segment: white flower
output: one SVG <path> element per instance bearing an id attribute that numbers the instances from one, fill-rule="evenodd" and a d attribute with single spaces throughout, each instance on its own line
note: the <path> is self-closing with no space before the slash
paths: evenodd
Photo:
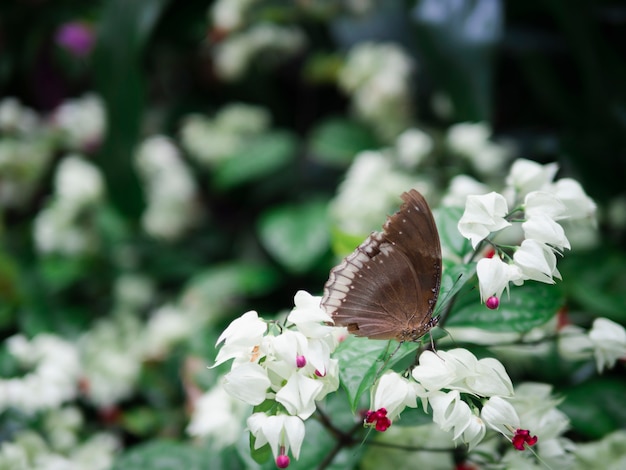
<path id="1" fill-rule="evenodd" d="M 558 165 L 554 163 L 544 165 L 525 159 L 517 159 L 511 167 L 509 174 L 506 179 L 506 184 L 513 187 L 519 197 L 524 196 L 530 192 L 543 189 L 553 180 L 558 170 Z"/>
<path id="2" fill-rule="evenodd" d="M 323 384 L 318 380 L 310 378 L 294 370 L 287 382 L 276 394 L 276 401 L 282 404 L 290 414 L 298 416 L 303 419 L 309 418 L 316 409 L 315 400 L 323 388 Z"/>
<path id="3" fill-rule="evenodd" d="M 24 106 L 15 97 L 6 97 L 0 101 L 0 129 L 4 131 L 17 131 L 24 134 L 30 134 L 38 128 L 39 124 L 39 119 L 36 113 L 29 108 Z"/>
<path id="4" fill-rule="evenodd" d="M 199 216 L 196 200 L 197 187 L 190 171 L 182 160 L 178 149 L 171 140 L 164 136 L 158 135 L 147 138 L 142 142 L 135 155 L 135 162 L 144 183 L 147 202 L 147 207 L 142 216 L 142 227 L 152 236 L 168 239 L 175 239 L 180 236 L 195 223 Z"/>
<path id="5" fill-rule="evenodd" d="M 244 417 L 249 411 L 249 406 L 243 402 L 234 398 L 224 390 L 223 385 L 219 384 L 198 398 L 193 405 L 193 411 L 190 422 L 186 430 L 189 435 L 197 437 L 211 437 L 210 442 L 215 449 L 221 449 L 235 443 L 240 437 L 243 430 Z"/>
<path id="6" fill-rule="evenodd" d="M 423 160 L 432 150 L 434 144 L 432 139 L 428 134 L 421 130 L 416 128 L 409 128 L 397 137 L 395 146 L 399 162 L 405 167 L 414 168 L 418 167 Z"/>
<path id="7" fill-rule="evenodd" d="M 88 401 L 100 408 L 109 407 L 130 396 L 133 392 L 140 374 L 143 360 L 143 346 L 140 338 L 142 334 L 142 325 L 138 317 L 134 315 L 118 315 L 120 316 L 103 319 L 96 324 L 92 329 L 83 334 L 79 341 L 79 346 L 83 372 L 84 392 Z"/>
<path id="8" fill-rule="evenodd" d="M 246 403 L 253 405 L 259 405 L 267 398 L 267 391 L 271 384 L 266 371 L 263 367 L 255 363 L 244 363 L 233 369 L 224 376 L 223 387 L 230 395 Z"/>
<path id="9" fill-rule="evenodd" d="M 97 167 L 76 155 L 69 155 L 63 159 L 57 168 L 55 175 L 55 192 L 58 197 L 78 207 L 83 207 L 101 199 L 104 189 L 103 179 Z"/>
<path id="10" fill-rule="evenodd" d="M 460 438 L 463 433 L 472 423 L 472 419 L 473 415 L 467 403 L 461 400 L 459 390 L 454 390 L 446 393 L 442 392 L 437 392 L 429 397 L 429 402 L 433 410 L 433 421 L 440 426 L 441 430 L 448 431 L 453 430 L 453 439 L 456 440 Z"/>
<path id="11" fill-rule="evenodd" d="M 549 245 L 561 253 L 565 249 L 571 249 L 569 241 L 566 236 L 562 226 L 557 223 L 550 217 L 546 215 L 541 215 L 533 215 L 521 225 L 526 239 L 532 239 L 538 242 Z"/>
<path id="12" fill-rule="evenodd" d="M 31 414 L 41 410 L 56 408 L 68 401 L 76 398 L 78 390 L 78 380 L 81 373 L 77 348 L 72 344 L 55 335 L 42 333 L 30 340 L 21 335 L 12 336 L 7 341 L 7 348 L 9 353 L 18 359 L 23 366 L 34 369 L 21 377 L 14 377 L 0 380 L 0 411 L 10 407 L 14 407 L 27 414 Z"/>
<path id="13" fill-rule="evenodd" d="M 483 258 L 478 261 L 476 269 L 479 282 L 480 295 L 483 302 L 492 296 L 500 297 L 505 288 L 508 290 L 509 282 L 521 279 L 521 270 L 515 265 L 506 263 L 497 256 L 490 258 Z"/>
<path id="14" fill-rule="evenodd" d="M 339 188 L 339 193 L 331 203 L 330 212 L 333 220 L 343 232 L 361 236 L 370 232 L 380 226 L 380 222 L 390 211 L 392 207 L 397 207 L 399 199 L 398 195 L 401 190 L 407 190 L 413 186 L 415 181 L 407 175 L 394 170 L 390 158 L 381 151 L 363 151 L 356 156 L 346 175 L 345 179 Z M 422 193 L 427 195 L 423 188 L 419 188 Z"/>
<path id="15" fill-rule="evenodd" d="M 569 453 L 573 446 L 571 442 L 562 436 L 569 428 L 569 420 L 566 414 L 556 408 L 560 401 L 551 396 L 552 386 L 548 384 L 536 383 L 523 383 L 516 387 L 515 396 L 509 400 L 518 414 L 521 428 L 532 430 L 532 434 L 538 436 L 538 445 L 537 450 L 540 457 L 545 460 L 552 467 L 560 464 L 569 469 L 572 463 Z"/>
<path id="16" fill-rule="evenodd" d="M 255 347 L 261 344 L 264 335 L 267 330 L 267 323 L 260 319 L 256 311 L 249 311 L 233 321 L 221 334 L 216 343 L 217 345 L 224 341 L 224 344 L 217 355 L 216 362 L 212 367 L 214 367 L 232 358 L 234 358 L 245 361 L 249 361 Z"/>
<path id="17" fill-rule="evenodd" d="M 515 430 L 520 427 L 520 420 L 515 409 L 511 403 L 499 396 L 493 396 L 485 403 L 481 411 L 481 417 L 486 424 L 491 428 L 501 433 L 507 438 L 511 438 Z"/>
<path id="18" fill-rule="evenodd" d="M 584 329 L 574 325 L 566 325 L 558 331 L 558 346 L 559 354 L 568 359 L 575 360 L 587 359 L 593 356 L 594 346 L 587 333 Z"/>
<path id="19" fill-rule="evenodd" d="M 565 211 L 565 206 L 555 194 L 547 191 L 532 191 L 525 196 L 524 201 L 524 212 L 526 217 L 528 218 L 536 216 L 547 216 L 555 220 L 562 218 Z"/>
<path id="20" fill-rule="evenodd" d="M 464 207 L 468 196 L 473 195 L 481 195 L 489 193 L 490 191 L 488 187 L 469 176 L 462 174 L 452 178 L 449 185 L 448 190 L 442 201 L 442 206 L 451 206 Z"/>
<path id="21" fill-rule="evenodd" d="M 532 239 L 528 239 L 523 241 L 521 245 L 515 252 L 513 256 L 515 264 L 522 270 L 522 279 L 526 280 L 529 279 L 551 284 L 554 283 L 553 277 L 561 279 L 560 273 L 556 267 L 556 257 L 552 249 L 541 242 Z"/>
<path id="22" fill-rule="evenodd" d="M 92 94 L 88 94 L 80 98 L 67 100 L 54 111 L 53 118 L 54 124 L 63 132 L 68 146 L 73 149 L 86 150 L 101 142 L 106 129 L 106 116 L 104 104 L 100 97 Z"/>
<path id="23" fill-rule="evenodd" d="M 429 392 L 445 389 L 456 390 L 481 396 L 490 396 L 495 395 L 510 396 L 513 392 L 511 380 L 500 362 L 492 358 L 486 358 L 479 360 L 468 350 L 459 348 L 446 351 L 438 351 L 436 354 L 430 351 L 425 351 L 421 354 L 418 365 L 412 371 L 412 377 Z"/>
<path id="24" fill-rule="evenodd" d="M 218 0 L 212 5 L 210 10 L 214 26 L 222 30 L 229 31 L 239 28 L 243 23 L 246 12 L 255 1 L 256 0 Z"/>
<path id="25" fill-rule="evenodd" d="M 626 357 L 626 331 L 623 326 L 608 319 L 604 318 L 596 318 L 589 333 L 589 339 L 593 345 L 595 358 L 598 371 L 602 371 L 605 368 L 612 368 L 618 359 Z"/>
<path id="26" fill-rule="evenodd" d="M 342 89 L 352 94 L 354 109 L 359 116 L 371 123 L 379 135 L 387 139 L 395 137 L 401 131 L 406 128 L 409 121 L 411 108 L 410 103 L 410 78 L 413 68 L 413 61 L 407 53 L 395 44 L 387 43 L 375 43 L 361 42 L 350 49 L 344 65 L 339 73 L 339 84 Z"/>
<path id="27" fill-rule="evenodd" d="M 322 324 L 325 323 L 335 323 L 332 319 L 320 306 L 321 297 L 316 297 L 304 291 L 300 290 L 295 294 L 294 301 L 295 306 L 287 318 L 288 321 L 294 323 L 300 332 L 308 338 L 322 338 L 330 334 L 335 327 Z"/>
<path id="28" fill-rule="evenodd" d="M 288 57 L 299 51 L 306 44 L 306 38 L 300 29 L 290 27 L 284 27 L 269 23 L 258 23 L 243 31 L 232 34 L 220 42 L 214 50 L 214 63 L 216 72 L 223 80 L 232 81 L 241 78 L 254 58 L 262 56 L 266 53 L 271 53 L 273 62 Z"/>
<path id="29" fill-rule="evenodd" d="M 305 434 L 305 426 L 301 419 L 295 416 L 282 415 L 270 416 L 264 413 L 254 413 L 247 420 L 248 427 L 251 433 L 255 438 L 254 448 L 257 449 L 266 444 L 269 444 L 275 457 L 279 454 L 280 449 L 283 445 L 286 454 L 290 449 L 297 460 L 298 459 L 301 447 Z"/>
<path id="30" fill-rule="evenodd" d="M 550 189 L 554 192 L 555 196 L 564 204 L 565 208 L 563 216 L 573 219 L 578 219 L 589 218 L 594 219 L 597 207 L 593 200 L 586 194 L 580 184 L 575 180 L 568 178 L 562 178 L 554 183 Z"/>
<path id="31" fill-rule="evenodd" d="M 446 135 L 446 142 L 451 149 L 456 152 L 462 154 L 477 154 L 483 149 L 491 134 L 491 130 L 487 124 L 483 123 L 459 123 L 450 127 Z"/>
<path id="32" fill-rule="evenodd" d="M 468 196 L 465 207 L 465 211 L 458 224 L 458 230 L 464 237 L 471 240 L 474 250 L 479 242 L 488 236 L 491 233 L 512 225 L 504 219 L 508 211 L 508 207 L 503 195 L 493 192 L 480 196 L 472 195 Z"/>
<path id="33" fill-rule="evenodd" d="M 414 408 L 417 406 L 416 398 L 421 391 L 419 385 L 400 376 L 399 374 L 392 371 L 389 371 L 380 377 L 375 387 L 372 391 L 372 395 L 370 408 L 375 411 L 384 408 L 387 412 L 387 418 L 392 421 L 408 406 Z"/>
<path id="34" fill-rule="evenodd" d="M 163 357 L 166 353 L 173 345 L 190 336 L 194 329 L 194 323 L 189 315 L 184 311 L 172 305 L 163 305 L 154 312 L 146 323 L 142 342 L 144 350 L 143 355 L 148 358 L 154 358 Z"/>
<path id="35" fill-rule="evenodd" d="M 478 416 L 472 413 L 468 425 L 463 432 L 462 437 L 463 442 L 467 443 L 470 453 L 475 446 L 481 442 L 484 437 L 486 433 L 486 426 L 483 420 Z"/>

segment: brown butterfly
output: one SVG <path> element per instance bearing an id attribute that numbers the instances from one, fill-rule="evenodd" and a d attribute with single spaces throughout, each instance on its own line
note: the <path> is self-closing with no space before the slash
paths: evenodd
<path id="1" fill-rule="evenodd" d="M 336 267 L 332 269 L 325 285 L 321 306 L 331 315 L 336 325 L 347 327 L 350 333 L 375 339 L 394 339 L 401 342 L 418 340 L 438 323 L 432 315 L 440 290 L 442 256 L 438 232 L 431 211 L 422 195 L 413 189 L 400 195 L 404 202 L 398 211 L 387 219 L 382 232 L 374 232 Z"/>

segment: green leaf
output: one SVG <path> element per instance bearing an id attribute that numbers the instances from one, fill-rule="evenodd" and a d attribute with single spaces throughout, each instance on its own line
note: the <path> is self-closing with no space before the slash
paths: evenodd
<path id="1" fill-rule="evenodd" d="M 499 309 L 491 310 L 481 304 L 478 289 L 465 289 L 460 292 L 459 297 L 445 325 L 451 327 L 473 327 L 495 332 L 515 332 L 524 333 L 535 327 L 542 325 L 552 318 L 563 304 L 563 297 L 560 287 L 530 281 L 521 286 L 511 288 L 509 300 L 504 295 L 501 300 Z"/>
<path id="2" fill-rule="evenodd" d="M 603 245 L 599 249 L 587 252 L 569 254 L 558 266 L 564 280 L 564 285 L 567 295 L 577 301 L 587 310 L 598 316 L 605 316 L 626 325 L 626 297 L 623 292 L 626 284 L 626 254 L 612 247 Z"/>
<path id="3" fill-rule="evenodd" d="M 417 347 L 417 343 L 404 343 L 400 344 L 394 341 L 386 341 L 376 340 L 350 335 L 339 346 L 333 355 L 339 362 L 339 373 L 340 381 L 346 392 L 352 411 L 356 411 L 360 404 L 360 399 L 364 392 L 371 388 L 377 376 L 400 361 L 408 355 L 414 352 Z M 392 354 L 394 355 L 385 362 L 385 358 Z"/>
<path id="4" fill-rule="evenodd" d="M 297 139 L 290 133 L 283 130 L 259 135 L 243 146 L 233 155 L 219 164 L 214 173 L 214 184 L 221 189 L 228 189 L 238 185 L 262 178 L 278 170 L 294 158 L 297 148 Z"/>
<path id="5" fill-rule="evenodd" d="M 189 470 L 205 470 L 211 468 L 221 468 L 238 469 L 243 468 L 232 452 L 218 453 L 207 447 L 203 448 L 165 440 L 156 440 L 134 447 L 129 451 L 121 455 L 114 463 L 112 470 L 178 470 L 182 469 Z"/>
<path id="6" fill-rule="evenodd" d="M 276 270 L 268 266 L 236 262 L 232 262 L 214 266 L 196 274 L 185 287 L 181 296 L 183 300 L 188 299 L 196 305 L 211 305 L 218 308 L 225 306 L 232 302 L 234 298 L 242 296 L 250 296 L 263 294 L 276 285 L 278 278 Z"/>
<path id="7" fill-rule="evenodd" d="M 463 213 L 463 209 L 456 207 L 442 207 L 434 210 L 434 215 L 443 251 L 448 253 L 452 253 L 461 258 L 471 251 L 471 245 L 470 241 L 463 237 L 458 230 L 458 223 Z"/>
<path id="8" fill-rule="evenodd" d="M 249 436 L 250 442 L 250 454 L 252 458 L 256 463 L 261 464 L 269 461 L 272 456 L 271 448 L 269 444 L 266 444 L 256 449 L 255 450 L 255 445 L 256 439 L 251 432 Z"/>
<path id="9" fill-rule="evenodd" d="M 102 16 L 99 21 L 98 40 L 94 56 L 94 74 L 98 91 L 105 101 L 107 116 L 107 134 L 100 153 L 104 158 L 95 159 L 101 165 L 106 181 L 110 200 L 122 213 L 135 217 L 139 216 L 143 205 L 139 182 L 134 168 L 132 155 L 140 133 L 140 129 L 146 95 L 142 54 L 146 44 L 169 0 L 158 0 L 146 1 L 112 0 L 104 3 Z"/>
<path id="10" fill-rule="evenodd" d="M 353 121 L 343 118 L 332 118 L 325 121 L 313 130 L 309 144 L 310 151 L 315 160 L 335 166 L 345 167 L 351 162 L 356 154 L 363 150 L 374 148 L 378 146 L 375 138 L 372 132 L 363 126 Z"/>
<path id="11" fill-rule="evenodd" d="M 356 235 L 343 232 L 337 229 L 333 229 L 331 233 L 332 237 L 332 249 L 335 254 L 341 257 L 346 256 L 354 251 L 365 239 L 367 235 Z"/>
<path id="12" fill-rule="evenodd" d="M 590 439 L 597 439 L 617 429 L 622 429 L 626 427 L 626 410 L 622 404 L 626 395 L 626 381 L 616 378 L 595 377 L 594 379 L 559 391 L 565 396 L 565 400 L 558 407 L 567 414 L 571 421 L 572 428 L 578 433 Z"/>
<path id="13" fill-rule="evenodd" d="M 327 227 L 327 203 L 323 201 L 313 201 L 301 205 L 285 206 L 273 209 L 263 214 L 258 225 L 260 240 L 267 251 L 282 265 L 288 270 L 295 273 L 303 273 L 312 267 L 329 248 L 329 239 Z"/>

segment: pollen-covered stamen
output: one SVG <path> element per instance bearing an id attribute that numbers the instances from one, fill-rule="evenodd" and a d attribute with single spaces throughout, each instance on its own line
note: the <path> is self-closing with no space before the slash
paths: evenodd
<path id="1" fill-rule="evenodd" d="M 298 368 L 302 368 L 306 366 L 307 362 L 305 356 L 299 355 L 297 356 L 296 357 L 296 365 Z"/>
<path id="2" fill-rule="evenodd" d="M 386 431 L 390 427 L 392 423 L 387 416 L 387 411 L 385 408 L 381 408 L 376 411 L 368 411 L 365 416 L 365 425 L 374 425 L 376 430 L 382 432 Z"/>
<path id="3" fill-rule="evenodd" d="M 538 440 L 537 436 L 530 436 L 530 430 L 517 429 L 512 439 L 512 443 L 515 448 L 521 451 L 525 449 L 525 445 L 532 446 L 536 444 Z"/>
<path id="4" fill-rule="evenodd" d="M 485 302 L 486 307 L 493 310 L 498 308 L 499 306 L 499 298 L 495 296 L 490 296 Z"/>
<path id="5" fill-rule="evenodd" d="M 251 355 L 250 362 L 256 362 L 260 355 L 260 349 L 258 345 L 256 345 L 255 347 L 254 345 Z"/>

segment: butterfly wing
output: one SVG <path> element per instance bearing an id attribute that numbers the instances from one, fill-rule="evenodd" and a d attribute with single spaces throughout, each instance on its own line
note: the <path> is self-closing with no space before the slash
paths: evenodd
<path id="1" fill-rule="evenodd" d="M 372 233 L 356 250 L 332 270 L 325 286 L 322 306 L 332 317 L 337 325 L 347 326 L 352 334 L 376 339 L 416 340 L 433 327 L 432 313 L 439 291 L 441 275 L 441 251 L 438 234 L 431 212 L 424 198 L 415 189 L 401 195 L 404 203 L 398 212 L 387 219 L 382 232 Z"/>

